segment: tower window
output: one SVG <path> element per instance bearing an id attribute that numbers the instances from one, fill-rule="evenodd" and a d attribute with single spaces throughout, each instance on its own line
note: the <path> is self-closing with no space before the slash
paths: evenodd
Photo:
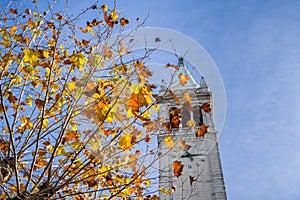
<path id="1" fill-rule="evenodd" d="M 169 111 L 170 119 L 170 124 L 172 129 L 175 128 L 179 128 L 179 126 L 181 122 L 180 117 L 181 119 L 181 109 L 175 107 L 171 107 Z"/>
<path id="2" fill-rule="evenodd" d="M 193 117 L 195 119 L 192 119 L 196 122 L 196 126 L 201 126 L 203 123 L 203 117 L 202 112 L 200 108 L 200 106 L 194 106 Z"/>

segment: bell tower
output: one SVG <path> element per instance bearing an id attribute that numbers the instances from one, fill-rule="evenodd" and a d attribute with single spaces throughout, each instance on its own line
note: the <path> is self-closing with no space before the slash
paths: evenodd
<path id="1" fill-rule="evenodd" d="M 178 58 L 178 69 L 175 73 L 169 86 L 167 88 L 163 82 L 160 92 L 160 107 L 159 116 L 164 122 L 165 128 L 161 129 L 158 136 L 158 146 L 160 154 L 159 165 L 160 176 L 159 181 L 159 186 L 160 190 L 159 197 L 163 200 L 177 200 L 181 199 L 198 200 L 226 200 L 226 194 L 219 154 L 217 137 L 218 133 L 214 126 L 213 113 L 213 94 L 209 89 L 203 77 L 201 79 L 200 85 L 196 83 L 184 64 L 184 58 Z"/>

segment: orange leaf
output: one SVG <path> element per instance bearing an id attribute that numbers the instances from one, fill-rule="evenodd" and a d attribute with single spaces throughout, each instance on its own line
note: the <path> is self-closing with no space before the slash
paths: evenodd
<path id="1" fill-rule="evenodd" d="M 86 33 L 89 31 L 81 27 L 80 27 L 78 28 L 81 32 Z"/>
<path id="2" fill-rule="evenodd" d="M 45 160 L 41 159 L 39 160 L 37 160 L 34 167 L 34 168 L 38 169 L 37 168 L 45 167 L 47 164 L 47 162 Z"/>
<path id="3" fill-rule="evenodd" d="M 10 34 L 13 35 L 17 29 L 18 29 L 16 25 L 15 25 L 11 27 L 10 30 Z"/>
<path id="4" fill-rule="evenodd" d="M 120 19 L 120 25 L 123 26 L 127 25 L 129 22 L 129 20 L 124 18 L 124 17 Z"/>
<path id="5" fill-rule="evenodd" d="M 78 140 L 78 136 L 77 136 L 76 132 L 72 131 L 70 131 L 66 132 L 66 136 L 65 134 L 66 140 Z"/>
<path id="6" fill-rule="evenodd" d="M 164 67 L 169 68 L 174 68 L 175 70 L 179 70 L 179 67 L 175 65 L 169 63 Z"/>
<path id="7" fill-rule="evenodd" d="M 185 151 L 189 150 L 191 147 L 190 145 L 186 145 L 185 142 L 186 141 L 179 140 L 178 143 L 182 150 Z"/>
<path id="8" fill-rule="evenodd" d="M 17 10 L 12 8 L 10 8 L 9 12 L 12 14 L 18 14 Z"/>
<path id="9" fill-rule="evenodd" d="M 206 125 L 202 124 L 196 133 L 196 137 L 203 137 L 207 132 L 207 130 L 209 126 L 204 126 Z"/>
<path id="10" fill-rule="evenodd" d="M 184 86 L 185 85 L 186 85 L 189 79 L 189 76 L 185 75 L 181 73 L 178 75 L 180 82 L 180 84 Z"/>
<path id="11" fill-rule="evenodd" d="M 211 111 L 210 104 L 208 103 L 203 103 L 200 109 L 204 110 L 207 114 L 208 113 Z"/>
<path id="12" fill-rule="evenodd" d="M 178 177 L 182 175 L 183 167 L 184 167 L 181 163 L 181 161 L 174 161 L 172 164 L 173 168 L 173 172 L 176 177 Z"/>

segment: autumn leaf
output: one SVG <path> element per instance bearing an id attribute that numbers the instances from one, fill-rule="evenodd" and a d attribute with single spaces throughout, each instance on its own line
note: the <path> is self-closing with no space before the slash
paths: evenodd
<path id="1" fill-rule="evenodd" d="M 113 20 L 117 20 L 118 19 L 118 15 L 116 9 L 113 9 L 113 10 L 110 14 L 111 19 Z"/>
<path id="2" fill-rule="evenodd" d="M 26 9 L 25 12 L 28 16 L 29 15 L 31 14 L 31 10 L 30 9 Z"/>
<path id="3" fill-rule="evenodd" d="M 207 130 L 209 126 L 205 126 L 203 123 L 199 128 L 197 132 L 196 133 L 196 137 L 204 137 L 204 136 L 207 132 Z"/>
<path id="4" fill-rule="evenodd" d="M 120 137 L 118 147 L 122 149 L 131 149 L 133 147 L 132 142 L 132 136 L 131 134 L 127 132 L 128 133 L 126 133 L 122 136 Z"/>
<path id="5" fill-rule="evenodd" d="M 29 63 L 33 66 L 37 66 L 39 58 L 39 53 L 33 50 L 29 49 L 25 49 L 24 52 L 24 57 L 23 59 L 24 63 Z"/>
<path id="6" fill-rule="evenodd" d="M 105 4 L 104 3 L 101 7 L 103 11 L 103 12 L 107 12 L 108 8 L 109 7 Z"/>
<path id="7" fill-rule="evenodd" d="M 42 109 L 45 103 L 44 101 L 40 99 L 36 99 L 35 102 L 36 105 L 39 110 L 43 110 Z"/>
<path id="8" fill-rule="evenodd" d="M 168 68 L 172 68 L 176 70 L 179 70 L 179 67 L 176 65 L 174 65 L 169 63 L 164 67 Z"/>
<path id="9" fill-rule="evenodd" d="M 107 16 L 107 12 L 105 10 L 104 15 L 104 19 L 108 26 L 108 27 L 113 28 L 115 23 L 112 19 L 112 17 L 111 16 Z"/>
<path id="10" fill-rule="evenodd" d="M 181 163 L 181 161 L 174 161 L 172 164 L 173 168 L 173 172 L 176 177 L 178 177 L 182 175 L 183 167 L 184 167 Z"/>
<path id="11" fill-rule="evenodd" d="M 171 132 L 172 131 L 171 126 L 172 125 L 168 122 L 165 122 L 161 125 L 163 125 L 166 130 L 166 131 Z"/>
<path id="12" fill-rule="evenodd" d="M 82 40 L 81 44 L 84 46 L 86 46 L 91 42 L 83 39 Z"/>
<path id="13" fill-rule="evenodd" d="M 74 63 L 74 65 L 79 67 L 79 69 L 85 64 L 86 60 L 86 59 L 85 55 L 81 52 L 80 53 L 71 55 L 70 60 L 73 65 Z"/>
<path id="14" fill-rule="evenodd" d="M 189 174 L 190 185 L 192 185 L 194 181 L 196 181 L 195 177 L 194 177 L 190 175 Z"/>
<path id="15" fill-rule="evenodd" d="M 8 101 L 12 103 L 16 103 L 18 99 L 11 93 L 13 92 L 9 92 L 8 99 Z"/>
<path id="16" fill-rule="evenodd" d="M 129 20 L 124 18 L 123 16 L 120 20 L 120 25 L 123 26 L 127 25 L 129 22 Z"/>
<path id="17" fill-rule="evenodd" d="M 66 131 L 65 137 L 67 141 L 76 140 L 77 141 L 78 140 L 78 136 L 77 136 L 76 132 L 72 131 L 68 131 L 67 133 Z"/>
<path id="18" fill-rule="evenodd" d="M 190 145 L 186 145 L 185 143 L 186 142 L 182 140 L 178 140 L 178 143 L 182 150 L 185 151 L 189 150 L 191 147 Z"/>
<path id="19" fill-rule="evenodd" d="M 89 31 L 81 27 L 80 27 L 78 28 L 81 32 L 86 33 Z"/>
<path id="20" fill-rule="evenodd" d="M 164 140 L 167 146 L 171 149 L 175 149 L 174 142 L 173 138 L 171 136 L 167 136 L 169 137 L 164 138 Z"/>
<path id="21" fill-rule="evenodd" d="M 34 169 L 38 169 L 39 168 L 44 167 L 48 164 L 47 163 L 45 160 L 41 159 L 40 159 L 36 161 L 34 167 Z"/>
<path id="22" fill-rule="evenodd" d="M 10 8 L 9 11 L 11 14 L 18 14 L 18 13 L 16 9 Z"/>
<path id="23" fill-rule="evenodd" d="M 186 102 L 192 103 L 192 99 L 189 93 L 188 92 L 184 92 L 183 95 L 183 101 Z"/>
<path id="24" fill-rule="evenodd" d="M 200 108 L 201 109 L 207 113 L 209 113 L 211 111 L 210 104 L 208 103 L 203 103 Z"/>
<path id="25" fill-rule="evenodd" d="M 170 90 L 169 88 L 168 93 L 172 95 L 172 96 L 175 100 L 178 105 L 180 105 L 181 104 L 179 98 L 175 95 L 171 89 Z"/>
<path id="26" fill-rule="evenodd" d="M 13 35 L 17 29 L 18 29 L 16 25 L 15 25 L 11 27 L 10 30 L 10 34 Z"/>
<path id="27" fill-rule="evenodd" d="M 188 120 L 186 123 L 187 126 L 190 127 L 195 127 L 196 126 L 196 122 L 193 120 Z"/>
<path id="28" fill-rule="evenodd" d="M 122 39 L 120 42 L 119 40 L 119 46 L 120 48 L 118 53 L 120 54 L 118 55 L 122 55 L 130 53 L 129 52 L 125 47 L 123 44 L 123 43 Z"/>
<path id="29" fill-rule="evenodd" d="M 181 73 L 178 75 L 180 82 L 180 84 L 184 86 L 185 85 L 186 85 L 189 79 L 189 76 L 185 75 Z"/>

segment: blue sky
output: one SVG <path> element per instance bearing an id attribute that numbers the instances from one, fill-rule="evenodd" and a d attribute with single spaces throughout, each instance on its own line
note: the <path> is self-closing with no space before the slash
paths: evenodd
<path id="1" fill-rule="evenodd" d="M 118 6 L 131 21 L 134 26 L 136 17 L 142 19 L 149 15 L 145 25 L 172 29 L 180 32 L 194 39 L 206 49 L 218 67 L 224 82 L 227 96 L 227 114 L 224 126 L 219 141 L 219 145 L 228 199 L 235 200 L 266 200 L 285 199 L 289 200 L 300 199 L 299 187 L 300 183 L 300 159 L 299 155 L 300 129 L 300 86 L 298 82 L 300 74 L 300 1 L 291 0 L 190 0 L 126 0 L 117 2 Z M 74 3 L 79 1 L 71 1 L 74 10 L 83 8 L 86 4 Z"/>
<path id="2" fill-rule="evenodd" d="M 223 170 L 225 178 L 228 199 L 238 200 L 271 199 L 300 199 L 299 187 L 300 183 L 300 158 L 298 154 L 300 150 L 298 143 L 300 142 L 300 86 L 298 82 L 300 75 L 300 1 L 280 1 L 276 0 L 268 1 L 257 0 L 245 1 L 240 0 L 232 1 L 216 0 L 212 1 L 192 0 L 164 0 L 158 1 L 138 0 L 119 1 L 119 8 L 123 8 L 126 15 L 134 19 L 138 17 L 142 18 L 150 11 L 146 25 L 173 29 L 192 37 L 205 48 L 217 65 L 225 85 L 227 96 L 227 114 L 225 124 L 219 140 Z"/>

